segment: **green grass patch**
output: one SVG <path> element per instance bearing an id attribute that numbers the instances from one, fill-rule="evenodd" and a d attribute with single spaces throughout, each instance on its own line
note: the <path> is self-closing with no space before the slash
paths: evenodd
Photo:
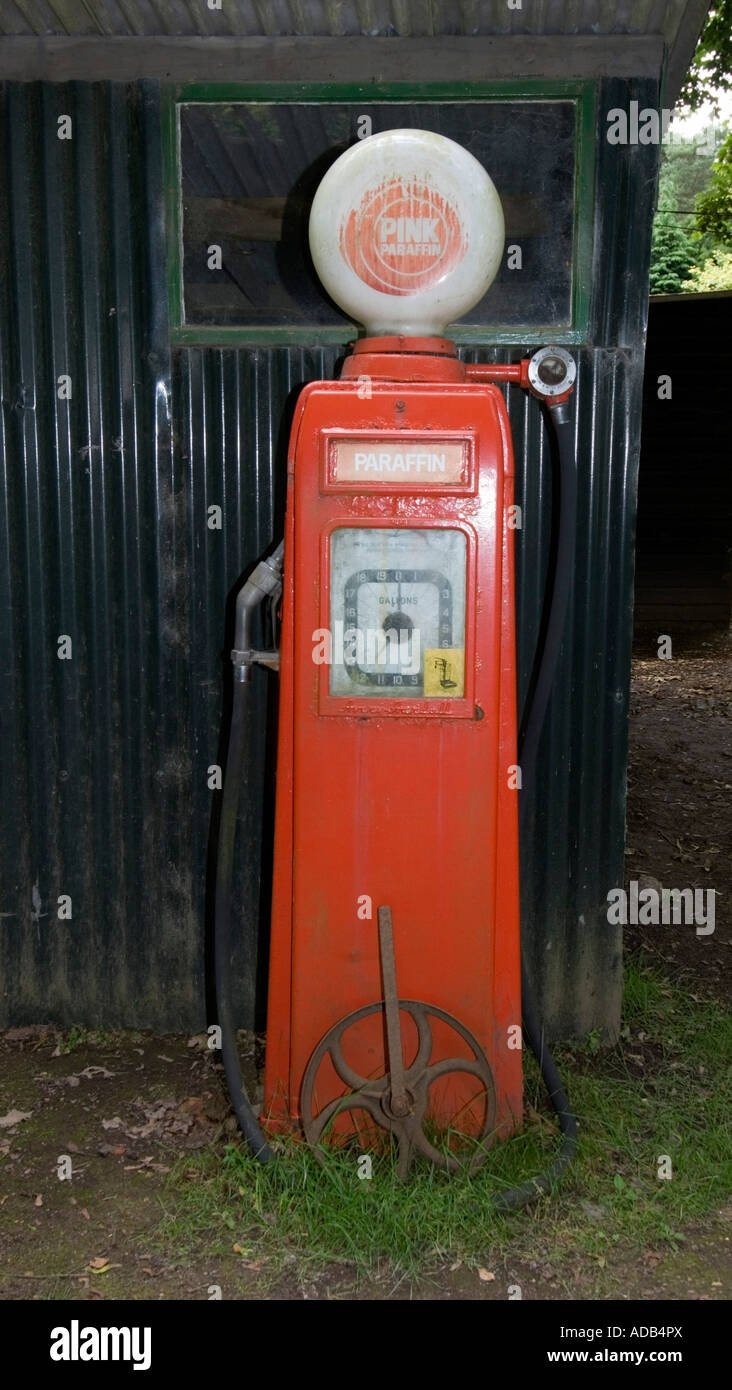
<path id="1" fill-rule="evenodd" d="M 371 1179 L 359 1179 L 357 1149 L 332 1150 L 321 1168 L 305 1145 L 292 1139 L 281 1144 L 277 1161 L 263 1168 L 237 1143 L 224 1152 L 182 1160 L 172 1172 L 162 1238 L 181 1251 L 231 1252 L 233 1245 L 243 1260 L 263 1261 L 273 1277 L 295 1258 L 299 1271 L 344 1263 L 360 1274 L 418 1277 L 450 1259 L 475 1265 L 502 1254 L 544 1261 L 575 1253 L 603 1265 L 612 1250 L 679 1247 L 684 1226 L 702 1218 L 729 1198 L 732 1152 L 728 1114 L 732 1021 L 719 1004 L 691 1000 L 689 993 L 630 960 L 627 964 L 622 1037 L 616 1046 L 603 1049 L 593 1035 L 585 1044 L 563 1044 L 553 1050 L 580 1125 L 579 1155 L 558 1190 L 526 1210 L 507 1215 L 493 1210 L 492 1197 L 548 1168 L 558 1152 L 559 1136 L 533 1059 L 526 1057 L 524 1129 L 510 1141 L 495 1145 L 481 1170 L 449 1175 L 418 1159 L 406 1184 L 397 1180 L 394 1154 L 374 1155 Z"/>
<path id="2" fill-rule="evenodd" d="M 125 1030 L 124 1032 L 90 1028 L 83 1025 L 74 1025 L 63 1034 L 57 1044 L 59 1054 L 67 1055 L 83 1047 L 108 1049 L 123 1044 L 145 1042 L 145 1034 L 135 1030 Z"/>

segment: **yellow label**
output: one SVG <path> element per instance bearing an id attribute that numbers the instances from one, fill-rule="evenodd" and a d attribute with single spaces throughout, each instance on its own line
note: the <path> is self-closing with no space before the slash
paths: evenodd
<path id="1" fill-rule="evenodd" d="M 424 695 L 428 697 L 464 697 L 464 649 L 424 649 Z"/>

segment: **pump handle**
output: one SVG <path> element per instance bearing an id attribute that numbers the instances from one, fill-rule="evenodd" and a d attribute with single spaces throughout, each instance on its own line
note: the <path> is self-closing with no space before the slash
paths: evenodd
<path id="1" fill-rule="evenodd" d="M 399 996 L 397 987 L 391 907 L 381 905 L 378 909 L 378 924 L 386 1025 L 389 1075 L 390 1079 L 390 1107 L 394 1117 L 405 1117 L 410 1111 L 410 1101 L 406 1090 L 399 1011 Z"/>

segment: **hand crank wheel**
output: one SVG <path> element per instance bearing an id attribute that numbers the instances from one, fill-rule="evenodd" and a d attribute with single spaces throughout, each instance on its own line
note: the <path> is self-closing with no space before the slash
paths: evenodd
<path id="1" fill-rule="evenodd" d="M 367 1112 L 380 1127 L 397 1138 L 399 1151 L 397 1171 L 401 1179 L 405 1179 L 415 1150 L 443 1169 L 454 1172 L 464 1166 L 456 1155 L 440 1150 L 428 1139 L 424 1128 L 431 1084 L 450 1073 L 465 1073 L 481 1080 L 485 1116 L 468 1169 L 472 1172 L 487 1158 L 485 1142 L 495 1128 L 496 1094 L 492 1069 L 477 1039 L 453 1016 L 436 1007 L 418 1001 L 391 999 L 363 1007 L 344 1017 L 327 1032 L 313 1052 L 304 1075 L 301 1097 L 301 1114 L 305 1136 L 320 1163 L 324 1157 L 317 1147 L 328 1125 L 346 1111 L 359 1110 Z M 376 1078 L 360 1076 L 347 1062 L 340 1042 L 346 1030 L 368 1016 L 386 1013 L 387 1041 L 391 1070 Z M 430 1018 L 444 1022 L 460 1036 L 474 1054 L 470 1058 L 450 1057 L 429 1063 L 434 1048 Z M 319 1067 L 328 1056 L 337 1075 L 349 1090 L 318 1110 L 315 1089 Z M 394 1026 L 400 1012 L 410 1015 L 418 1031 L 417 1054 L 409 1067 L 404 1069 L 399 1032 L 398 1057 Z"/>

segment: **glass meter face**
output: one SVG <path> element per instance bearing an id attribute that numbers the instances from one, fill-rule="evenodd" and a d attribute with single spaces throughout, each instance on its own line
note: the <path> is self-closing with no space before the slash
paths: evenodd
<path id="1" fill-rule="evenodd" d="M 330 541 L 330 612 L 331 658 L 328 687 L 331 695 L 352 697 L 457 698 L 464 696 L 465 609 L 467 544 L 464 532 L 452 529 L 416 528 L 345 528 L 333 531 Z"/>

